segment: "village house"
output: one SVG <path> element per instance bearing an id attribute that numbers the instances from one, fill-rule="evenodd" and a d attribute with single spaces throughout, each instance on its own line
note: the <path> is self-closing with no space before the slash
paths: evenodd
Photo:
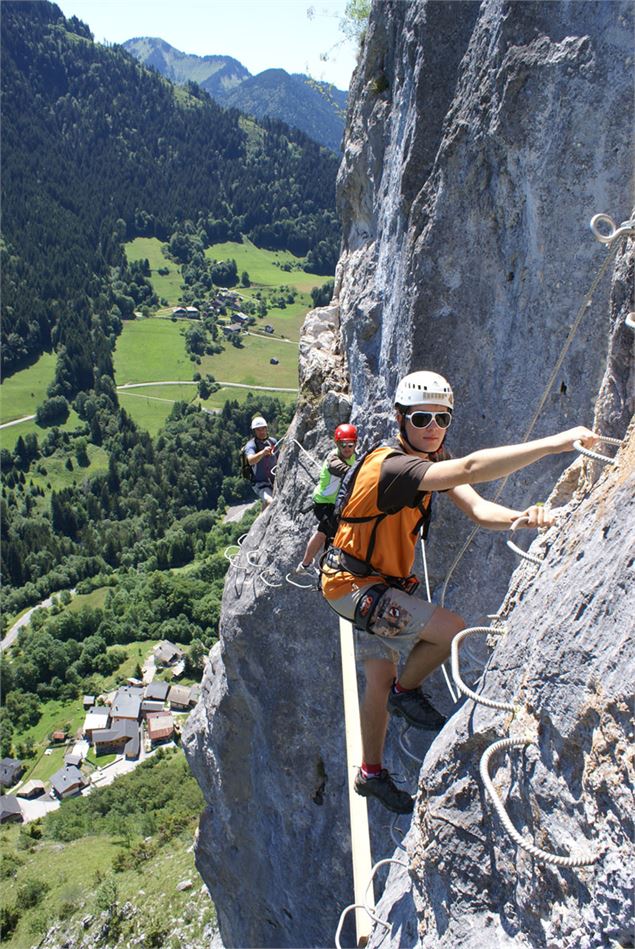
<path id="1" fill-rule="evenodd" d="M 83 727 L 83 734 L 88 741 L 92 741 L 92 735 L 95 730 L 103 729 L 108 727 L 110 715 L 110 708 L 104 707 L 92 707 L 86 716 Z"/>
<path id="2" fill-rule="evenodd" d="M 233 315 L 233 319 L 235 323 L 238 323 L 242 325 L 247 324 L 250 318 L 245 314 L 237 310 Z"/>
<path id="3" fill-rule="evenodd" d="M 233 323 L 227 326 L 222 326 L 223 333 L 228 337 L 234 335 L 241 334 L 242 330 L 241 324 Z"/>
<path id="4" fill-rule="evenodd" d="M 95 696 L 87 694 L 83 696 L 83 707 L 86 712 L 95 705 Z"/>
<path id="5" fill-rule="evenodd" d="M 172 315 L 179 317 L 185 317 L 187 314 L 186 308 L 181 306 L 177 306 L 172 308 Z"/>
<path id="6" fill-rule="evenodd" d="M 118 720 L 125 720 L 138 721 L 140 716 L 140 712 L 143 690 L 125 686 L 119 689 L 115 697 L 110 710 L 112 724 Z"/>
<path id="7" fill-rule="evenodd" d="M 164 702 L 160 700 L 156 700 L 144 699 L 141 704 L 141 713 L 143 717 L 147 719 L 149 714 L 164 711 Z"/>
<path id="8" fill-rule="evenodd" d="M 188 306 L 184 309 L 186 309 L 186 315 L 191 318 L 199 318 L 199 309 L 194 306 Z"/>
<path id="9" fill-rule="evenodd" d="M 169 740 L 173 737 L 174 731 L 174 721 L 171 712 L 164 710 L 164 711 L 150 713 L 147 717 L 146 726 L 148 736 L 153 746 Z"/>
<path id="10" fill-rule="evenodd" d="M 51 735 L 51 743 L 62 743 L 66 741 L 67 737 L 66 733 L 61 730 L 54 730 Z"/>
<path id="11" fill-rule="evenodd" d="M 0 785 L 3 787 L 12 787 L 20 778 L 24 772 L 25 768 L 22 762 L 16 759 L 6 757 L 0 761 Z"/>
<path id="12" fill-rule="evenodd" d="M 169 686 L 167 682 L 159 681 L 155 681 L 147 685 L 145 689 L 145 699 L 149 700 L 165 702 L 169 691 Z"/>
<path id="13" fill-rule="evenodd" d="M 153 651 L 155 659 L 157 665 L 164 666 L 169 666 L 175 664 L 185 657 L 182 649 L 169 641 L 161 641 L 155 647 Z"/>
<path id="14" fill-rule="evenodd" d="M 51 786 L 58 798 L 65 799 L 78 793 L 89 783 L 81 772 L 78 767 L 71 765 L 65 765 L 51 777 Z"/>
<path id="15" fill-rule="evenodd" d="M 0 799 L 0 823 L 23 822 L 23 814 L 19 802 L 15 796 L 11 795 L 3 795 Z"/>
<path id="16" fill-rule="evenodd" d="M 190 707 L 190 688 L 185 686 L 176 685 L 171 687 L 168 696 L 168 700 L 171 708 L 178 711 L 188 711 Z"/>
<path id="17" fill-rule="evenodd" d="M 64 756 L 64 761 L 65 765 L 72 765 L 78 767 L 78 769 L 81 764 L 83 759 L 81 755 L 76 753 L 70 753 Z"/>
<path id="18" fill-rule="evenodd" d="M 123 754 L 126 759 L 130 760 L 135 759 L 139 756 L 140 746 L 140 729 L 137 722 L 127 719 L 122 719 L 113 722 L 110 728 L 93 732 L 93 743 L 96 755 L 109 754 Z"/>
<path id="19" fill-rule="evenodd" d="M 16 792 L 19 797 L 31 800 L 40 797 L 46 793 L 46 787 L 43 781 L 32 779 L 27 782 Z"/>

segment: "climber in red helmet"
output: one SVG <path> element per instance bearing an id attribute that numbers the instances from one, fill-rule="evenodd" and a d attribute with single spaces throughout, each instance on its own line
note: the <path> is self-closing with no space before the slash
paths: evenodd
<path id="1" fill-rule="evenodd" d="M 313 493 L 314 512 L 318 522 L 318 527 L 308 542 L 303 559 L 296 569 L 296 573 L 302 573 L 310 569 L 316 555 L 331 542 L 336 530 L 336 525 L 333 515 L 336 498 L 341 481 L 355 461 L 355 450 L 357 439 L 357 428 L 348 422 L 338 426 L 334 431 L 335 448 L 330 451 L 324 462 L 318 483 Z"/>

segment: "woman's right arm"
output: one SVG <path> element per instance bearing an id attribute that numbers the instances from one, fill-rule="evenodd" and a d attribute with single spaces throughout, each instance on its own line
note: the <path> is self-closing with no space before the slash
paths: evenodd
<path id="1" fill-rule="evenodd" d="M 433 463 L 427 470 L 420 483 L 420 489 L 426 491 L 435 491 L 446 490 L 464 484 L 478 484 L 499 479 L 525 467 L 547 455 L 574 450 L 573 443 L 578 439 L 585 448 L 592 448 L 598 440 L 598 436 L 582 425 L 558 434 L 526 443 L 479 450 L 461 458 Z"/>

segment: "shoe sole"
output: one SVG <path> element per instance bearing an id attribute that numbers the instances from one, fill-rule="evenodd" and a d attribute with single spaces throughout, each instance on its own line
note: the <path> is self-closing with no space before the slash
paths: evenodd
<path id="1" fill-rule="evenodd" d="M 408 724 L 420 730 L 438 732 L 445 726 L 446 722 L 445 720 L 439 724 L 424 724 L 409 716 L 404 710 L 397 706 L 388 705 L 387 707 L 390 714 L 403 718 Z"/>
<path id="2" fill-rule="evenodd" d="M 412 807 L 407 810 L 402 809 L 392 806 L 385 802 L 382 798 L 375 794 L 368 792 L 361 791 L 355 788 L 356 793 L 366 799 L 373 799 L 379 802 L 383 807 L 391 812 L 404 815 L 413 813 L 414 807 L 414 801 Z"/>

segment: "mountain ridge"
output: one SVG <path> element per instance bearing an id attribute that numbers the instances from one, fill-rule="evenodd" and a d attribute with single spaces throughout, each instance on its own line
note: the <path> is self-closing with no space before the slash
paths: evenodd
<path id="1" fill-rule="evenodd" d="M 282 68 L 272 67 L 254 75 L 233 57 L 216 54 L 200 56 L 183 52 L 159 37 L 134 37 L 121 44 L 123 49 L 144 64 L 155 69 L 162 75 L 176 83 L 196 82 L 219 104 L 225 107 L 234 108 L 260 119 L 267 117 L 276 118 L 304 132 L 316 141 L 334 151 L 339 151 L 343 130 L 348 93 L 329 84 L 299 73 L 290 74 Z"/>

